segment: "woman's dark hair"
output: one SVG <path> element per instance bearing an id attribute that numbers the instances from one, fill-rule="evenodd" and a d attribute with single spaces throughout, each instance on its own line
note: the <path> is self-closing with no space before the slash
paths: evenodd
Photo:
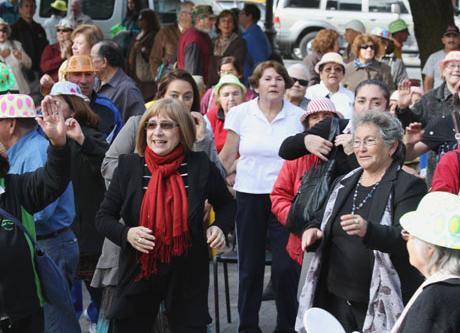
<path id="1" fill-rule="evenodd" d="M 365 86 L 368 85 L 372 85 L 376 86 L 381 90 L 386 102 L 386 106 L 384 107 L 388 108 L 390 101 L 390 91 L 386 83 L 380 80 L 372 79 L 368 79 L 370 80 L 365 80 L 360 82 L 356 88 L 355 91 L 355 96 L 357 96 L 359 91 Z"/>
<path id="2" fill-rule="evenodd" d="M 163 76 L 160 80 L 158 84 L 158 89 L 156 95 L 156 99 L 160 99 L 164 97 L 170 83 L 176 80 L 182 80 L 187 82 L 191 85 L 193 93 L 193 100 L 192 107 L 191 111 L 200 111 L 200 96 L 198 88 L 196 83 L 191 74 L 186 71 L 179 69 L 175 69 L 167 74 Z"/>
<path id="3" fill-rule="evenodd" d="M 147 24 L 147 32 L 158 32 L 161 28 L 160 22 L 156 12 L 148 8 L 145 8 L 140 11 L 138 18 L 140 21 L 141 17 Z"/>
<path id="4" fill-rule="evenodd" d="M 141 1 L 139 0 L 133 0 L 134 4 L 134 9 L 132 10 L 130 10 L 128 6 L 127 11 L 127 12 L 125 20 L 129 20 L 136 21 L 141 10 L 142 6 Z"/>
<path id="5" fill-rule="evenodd" d="M 215 27 L 218 34 L 222 33 L 221 32 L 219 28 L 219 24 L 221 19 L 225 17 L 232 17 L 233 21 L 233 26 L 234 24 L 233 31 L 234 33 L 238 33 L 239 31 L 239 27 L 237 18 L 234 13 L 230 10 L 223 10 L 218 16 L 216 20 Z"/>
<path id="6" fill-rule="evenodd" d="M 125 63 L 124 62 L 123 54 L 120 48 L 117 43 L 111 40 L 104 40 L 99 43 L 98 55 L 102 58 L 105 58 L 110 66 L 123 68 Z"/>
<path id="7" fill-rule="evenodd" d="M 238 62 L 234 56 L 226 56 L 228 57 L 224 57 L 220 60 L 219 67 L 219 72 L 223 64 L 232 64 L 238 73 L 239 76 L 243 75 L 243 70 L 242 65 Z"/>
<path id="8" fill-rule="evenodd" d="M 70 108 L 73 113 L 72 117 L 78 121 L 81 126 L 91 127 L 92 128 L 97 129 L 100 119 L 98 115 L 92 111 L 88 103 L 81 98 L 76 96 L 66 95 L 60 95 L 66 102 Z"/>

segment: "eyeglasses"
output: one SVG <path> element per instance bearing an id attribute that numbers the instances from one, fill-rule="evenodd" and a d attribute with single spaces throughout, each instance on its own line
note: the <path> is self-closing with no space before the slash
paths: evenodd
<path id="1" fill-rule="evenodd" d="M 73 30 L 71 29 L 67 29 L 69 28 L 64 29 L 60 29 L 58 28 L 55 30 L 59 33 L 60 32 L 70 32 Z"/>
<path id="2" fill-rule="evenodd" d="M 301 79 L 293 77 L 291 77 L 291 78 L 293 82 L 294 85 L 297 81 L 301 86 L 307 87 L 309 82 L 308 80 Z"/>
<path id="3" fill-rule="evenodd" d="M 6 28 L 2 28 L 1 30 L 0 28 L 0 32 L 7 33 L 8 33 L 8 29 Z"/>
<path id="4" fill-rule="evenodd" d="M 323 71 L 327 73 L 331 73 L 334 69 L 334 72 L 338 73 L 342 73 L 343 72 L 343 68 L 340 66 L 333 66 L 331 67 L 325 67 L 324 66 Z"/>
<path id="5" fill-rule="evenodd" d="M 445 67 L 450 70 L 456 70 L 454 69 L 460 70 L 460 63 L 451 63 L 453 62 L 449 63 L 447 63 L 449 64 Z"/>
<path id="6" fill-rule="evenodd" d="M 371 48 L 371 50 L 376 50 L 376 46 L 372 44 L 362 44 L 360 47 L 360 49 L 366 49 Z"/>
<path id="7" fill-rule="evenodd" d="M 368 137 L 361 141 L 362 140 L 353 140 L 352 143 L 353 148 L 357 149 L 361 147 L 362 143 L 364 146 L 364 147 L 368 147 L 373 146 L 377 144 L 377 139 L 372 137 Z"/>
<path id="8" fill-rule="evenodd" d="M 159 122 L 153 121 L 147 121 L 145 124 L 145 130 L 154 130 L 159 126 L 161 129 L 166 131 L 171 130 L 179 125 L 176 124 L 176 123 L 168 121 L 164 121 L 157 123 Z"/>

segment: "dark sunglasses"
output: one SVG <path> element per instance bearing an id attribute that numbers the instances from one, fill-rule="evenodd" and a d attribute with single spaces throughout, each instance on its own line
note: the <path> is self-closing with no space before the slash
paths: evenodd
<path id="1" fill-rule="evenodd" d="M 59 28 L 55 30 L 58 32 L 70 32 L 73 30 L 71 29 L 67 29 L 69 28 L 63 29 L 59 29 Z"/>
<path id="2" fill-rule="evenodd" d="M 308 80 L 300 79 L 293 77 L 291 77 L 291 79 L 293 82 L 294 85 L 297 81 L 301 86 L 307 87 L 309 82 Z"/>
<path id="3" fill-rule="evenodd" d="M 7 33 L 8 33 L 8 29 L 6 28 L 2 28 L 1 30 L 0 28 L 0 32 Z"/>
<path id="4" fill-rule="evenodd" d="M 376 46 L 372 44 L 362 44 L 360 47 L 360 49 L 366 49 L 371 48 L 372 50 L 376 50 Z"/>
<path id="5" fill-rule="evenodd" d="M 145 129 L 148 130 L 155 130 L 158 126 L 163 130 L 172 130 L 173 128 L 178 126 L 176 123 L 172 122 L 165 121 L 163 122 L 149 121 L 145 123 Z"/>

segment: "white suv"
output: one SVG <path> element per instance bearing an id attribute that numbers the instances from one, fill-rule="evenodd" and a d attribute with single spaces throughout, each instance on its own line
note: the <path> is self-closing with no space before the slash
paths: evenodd
<path id="1" fill-rule="evenodd" d="M 326 28 L 333 28 L 343 35 L 345 24 L 352 19 L 357 19 L 364 23 L 368 32 L 375 26 L 388 27 L 389 23 L 399 18 L 404 19 L 407 23 L 411 34 L 404 47 L 403 51 L 412 53 L 413 60 L 408 62 L 412 65 L 419 63 L 417 52 L 418 50 L 413 32 L 413 23 L 408 0 L 278 0 L 274 14 L 274 22 L 277 33 L 276 38 L 278 46 L 283 56 L 291 56 L 297 59 L 303 59 L 310 48 L 310 44 L 319 30 Z"/>

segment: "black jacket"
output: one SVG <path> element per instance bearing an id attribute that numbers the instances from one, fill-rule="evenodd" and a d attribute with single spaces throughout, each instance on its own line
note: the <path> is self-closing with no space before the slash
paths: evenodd
<path id="1" fill-rule="evenodd" d="M 69 145 L 71 149 L 71 178 L 74 192 L 76 216 L 72 228 L 78 239 L 79 247 L 81 253 L 87 253 L 96 254 L 101 252 L 104 237 L 97 232 L 95 226 L 95 216 L 104 197 L 105 191 L 105 184 L 100 171 L 101 165 L 109 146 L 105 139 L 105 135 L 98 131 L 92 128 L 82 126 L 82 130 L 85 136 L 85 141 L 81 146 L 73 140 L 69 140 Z"/>
<path id="2" fill-rule="evenodd" d="M 408 312 L 406 317 L 401 326 L 399 333 L 455 333 L 460 332 L 460 279 L 450 279 L 426 286 L 421 294 L 417 298 Z"/>
<path id="3" fill-rule="evenodd" d="M 220 227 L 226 235 L 233 227 L 234 221 L 235 205 L 231 195 L 228 191 L 224 180 L 215 166 L 203 152 L 190 152 L 186 155 L 188 178 L 188 221 L 192 242 L 192 246 L 189 255 L 181 260 L 179 265 L 175 265 L 176 261 L 172 264 L 175 268 L 174 280 L 186 291 L 199 294 L 208 291 L 208 252 L 203 224 L 203 214 L 204 202 L 207 198 L 214 208 L 216 215 L 215 225 Z M 119 267 L 120 273 L 118 288 L 119 294 L 124 294 L 140 287 L 133 281 L 139 273 L 139 266 L 137 260 L 138 253 L 127 240 L 127 233 L 130 227 L 138 226 L 141 205 L 144 194 L 142 183 L 142 178 L 144 174 L 144 159 L 136 154 L 120 155 L 118 167 L 115 171 L 109 187 L 96 218 L 96 227 L 99 232 L 113 242 L 121 247 Z M 125 222 L 126 226 L 119 223 L 120 216 Z"/>
<path id="4" fill-rule="evenodd" d="M 371 250 L 376 250 L 390 254 L 390 258 L 401 279 L 403 301 L 406 303 L 421 283 L 423 279 L 419 272 L 410 265 L 405 241 L 401 237 L 401 228 L 399 220 L 403 214 L 416 209 L 419 202 L 428 191 L 424 181 L 399 169 L 395 162 L 385 174 L 375 192 L 370 203 L 370 214 L 368 218 L 367 232 L 363 240 L 364 245 Z M 337 179 L 344 187 L 339 190 L 331 216 L 324 232 L 324 242 L 330 242 L 329 236 L 331 231 L 332 223 L 341 211 L 343 205 L 354 189 L 361 176 L 362 172 L 358 172 L 345 180 Z M 393 218 L 391 226 L 384 226 L 379 223 L 383 217 L 390 193 L 392 197 L 392 210 Z M 308 228 L 315 227 L 319 229 L 324 212 L 320 212 L 316 220 L 309 224 Z M 324 291 L 326 278 L 321 277 L 319 281 Z M 327 245 L 323 254 L 327 261 Z M 322 297 L 321 290 L 317 296 Z M 324 263 L 321 267 L 328 267 Z M 320 273 L 323 277 L 325 272 Z"/>
<path id="5" fill-rule="evenodd" d="M 32 265 L 31 253 L 23 233 L 7 220 L 0 217 L 0 313 L 6 313 L 11 319 L 17 319 L 29 315 L 38 310 L 39 304 Z M 0 206 L 7 211 L 21 220 L 23 208 L 31 215 L 43 209 L 49 204 L 55 200 L 66 190 L 70 177 L 70 153 L 68 147 L 62 148 L 56 148 L 50 145 L 48 149 L 48 160 L 44 167 L 37 170 L 19 175 L 9 173 L 5 178 L 5 192 L 0 195 Z"/>

